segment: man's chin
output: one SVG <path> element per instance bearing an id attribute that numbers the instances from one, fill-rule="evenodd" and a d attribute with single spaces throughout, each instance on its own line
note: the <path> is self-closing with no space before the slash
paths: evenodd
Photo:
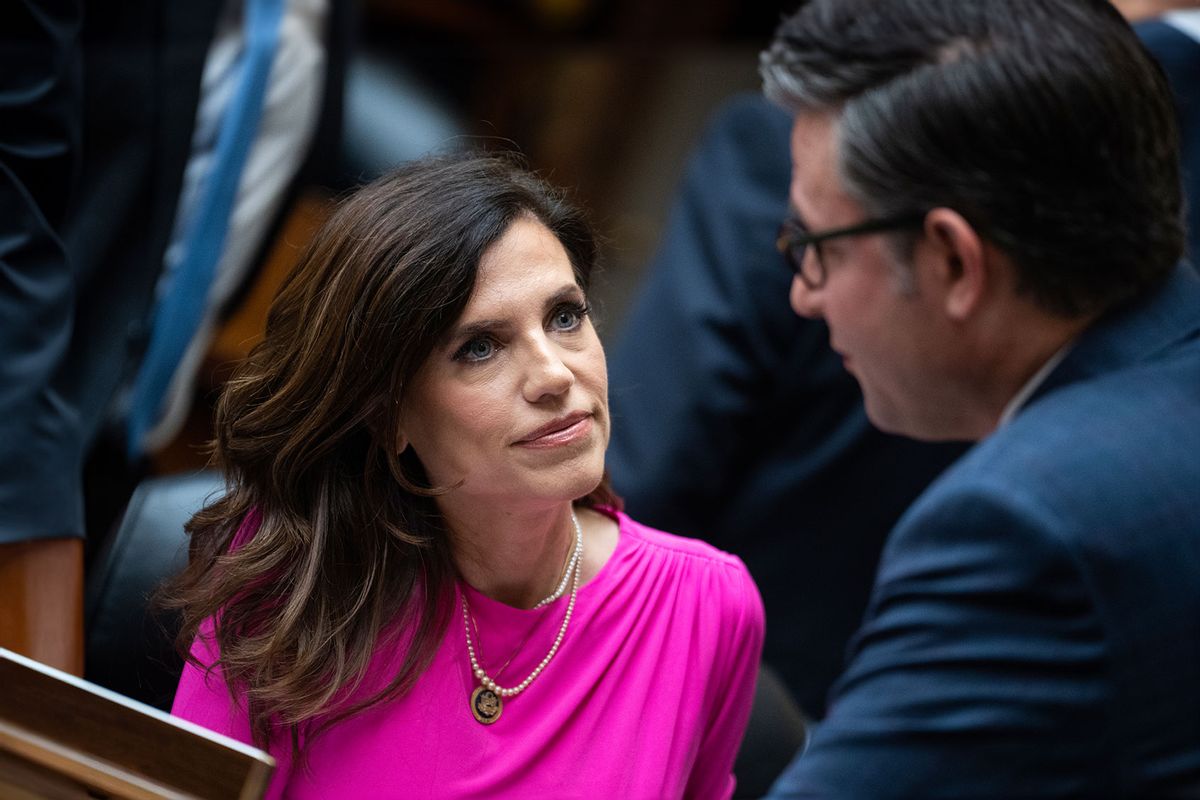
<path id="1" fill-rule="evenodd" d="M 964 419 L 951 413 L 939 414 L 904 414 L 895 405 L 884 405 L 872 402 L 864 396 L 864 403 L 868 419 L 874 427 L 885 433 L 925 442 L 970 442 L 979 440 L 991 432 L 968 429 Z"/>
<path id="2" fill-rule="evenodd" d="M 922 425 L 911 415 L 902 413 L 895 404 L 874 400 L 864 387 L 864 405 L 867 417 L 873 426 L 885 433 L 926 441 L 935 441 L 951 437 L 940 436 L 927 424 Z"/>

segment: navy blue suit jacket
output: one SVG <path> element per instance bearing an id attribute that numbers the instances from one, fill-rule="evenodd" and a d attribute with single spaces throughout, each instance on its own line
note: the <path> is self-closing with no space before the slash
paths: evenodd
<path id="1" fill-rule="evenodd" d="M 902 518 L 887 542 L 865 624 L 856 636 L 850 666 L 836 687 L 829 716 L 773 790 L 772 797 L 878 797 L 1197 796 L 1200 792 L 1200 283 L 1189 270 L 1177 270 L 1165 288 L 1129 310 L 1112 315 L 1089 329 L 1022 411 L 943 474 Z"/>

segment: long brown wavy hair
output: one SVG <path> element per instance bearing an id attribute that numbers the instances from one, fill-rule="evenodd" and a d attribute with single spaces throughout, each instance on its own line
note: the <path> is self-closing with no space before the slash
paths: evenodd
<path id="1" fill-rule="evenodd" d="M 213 624 L 218 661 L 199 667 L 219 667 L 233 697 L 244 697 L 255 741 L 262 746 L 279 733 L 289 734 L 294 749 L 348 716 L 405 694 L 428 666 L 446 631 L 457 574 L 445 525 L 434 498 L 446 488 L 431 487 L 412 449 L 397 455 L 399 415 L 406 389 L 440 337 L 455 323 L 472 293 L 481 256 L 520 215 L 532 215 L 563 244 L 581 287 L 587 292 L 596 253 L 596 241 L 582 214 L 558 192 L 507 157 L 476 155 L 431 158 L 406 165 L 346 198 L 316 235 L 270 308 L 265 335 L 227 384 L 217 405 L 214 459 L 224 470 L 228 492 L 190 520 L 190 564 L 159 594 L 163 605 L 182 611 L 177 644 L 186 655 L 206 619 Z M 405 655 L 388 687 L 351 701 L 377 646 L 400 643 Z M 619 506 L 606 475 L 581 504 Z"/>

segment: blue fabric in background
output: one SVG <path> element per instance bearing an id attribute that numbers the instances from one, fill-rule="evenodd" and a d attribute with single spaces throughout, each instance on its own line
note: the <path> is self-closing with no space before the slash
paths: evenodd
<path id="1" fill-rule="evenodd" d="M 189 234 L 183 259 L 155 309 L 150 341 L 133 387 L 127 429 L 127 448 L 132 461 L 141 453 L 143 437 L 155 424 L 170 381 L 202 319 L 210 286 L 223 250 L 227 230 L 245 160 L 254 141 L 279 34 L 285 0 L 248 0 L 245 9 L 246 46 L 242 56 L 242 78 L 222 123 L 210 175 Z"/>

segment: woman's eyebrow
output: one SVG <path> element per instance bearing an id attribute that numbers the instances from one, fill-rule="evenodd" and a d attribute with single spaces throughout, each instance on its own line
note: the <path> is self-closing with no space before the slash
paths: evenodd
<path id="1" fill-rule="evenodd" d="M 511 321 L 506 319 L 494 318 L 473 321 L 452 327 L 444 337 L 445 344 L 483 334 L 494 333 L 511 327 Z M 570 300 L 577 300 L 585 293 L 576 283 L 572 282 L 564 285 L 555 292 L 547 297 L 544 306 L 549 309 L 562 302 Z"/>
<path id="2" fill-rule="evenodd" d="M 572 282 L 565 285 L 556 292 L 548 297 L 545 303 L 546 308 L 550 308 L 562 302 L 569 300 L 577 300 L 585 294 L 582 289 L 577 283 Z"/>
<path id="3" fill-rule="evenodd" d="M 481 334 L 490 333 L 506 328 L 509 324 L 508 320 L 496 319 L 483 319 L 453 327 L 444 338 L 448 341 L 474 337 Z"/>

